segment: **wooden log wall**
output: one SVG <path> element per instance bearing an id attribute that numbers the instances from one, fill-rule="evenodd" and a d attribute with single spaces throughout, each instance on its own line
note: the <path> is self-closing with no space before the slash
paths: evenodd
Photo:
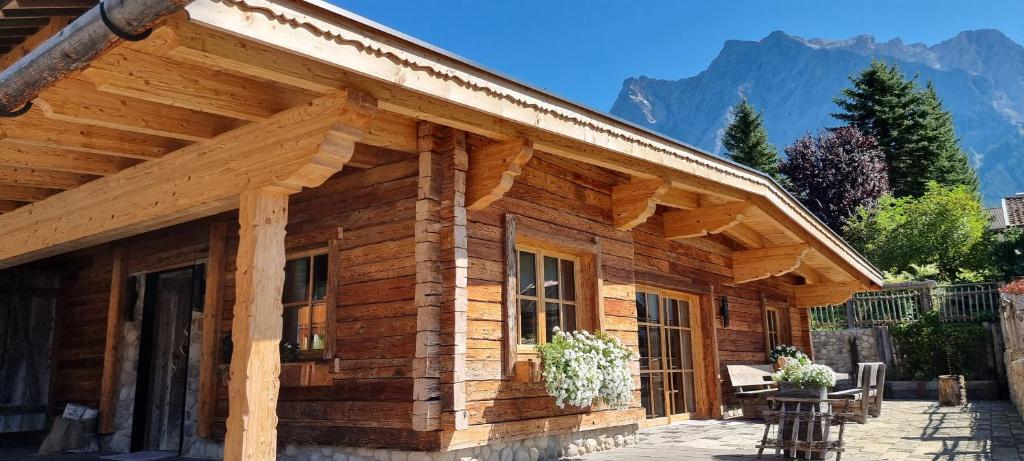
<path id="1" fill-rule="evenodd" d="M 726 237 L 717 236 L 674 242 L 662 237 L 661 210 L 630 232 L 613 227 L 611 188 L 630 179 L 622 174 L 536 151 L 506 194 L 485 209 L 467 212 L 464 224 L 459 219 L 464 199 L 464 165 L 458 154 L 444 157 L 445 181 L 442 186 L 440 258 L 443 289 L 440 332 L 442 431 L 466 428 L 446 442 L 451 449 L 497 439 L 529 437 L 545 430 L 573 430 L 584 425 L 624 424 L 642 418 L 638 395 L 631 409 L 624 411 L 557 409 L 541 383 L 511 378 L 503 374 L 503 338 L 504 224 L 507 213 L 515 214 L 517 225 L 560 239 L 594 244 L 600 282 L 599 308 L 604 317 L 589 320 L 637 350 L 635 295 L 637 284 L 697 294 L 714 336 L 704 334 L 704 368 L 708 387 L 699 411 L 706 417 L 718 416 L 717 404 L 732 402 L 724 365 L 766 361 L 762 295 L 787 301 L 792 278 L 780 277 L 733 286 L 729 242 Z M 331 239 L 338 239 L 336 265 L 335 358 L 321 362 L 317 369 L 330 371 L 325 384 L 281 388 L 278 408 L 280 441 L 421 449 L 437 448 L 437 432 L 414 430 L 415 364 L 417 337 L 416 211 L 422 166 L 416 157 L 368 169 L 347 169 L 318 188 L 292 195 L 286 241 L 288 252 L 324 248 Z M 113 252 L 110 244 L 40 263 L 63 268 L 62 304 L 58 322 L 54 410 L 67 401 L 98 405 Z M 127 245 L 127 274 L 194 263 L 207 257 L 211 221 L 227 222 L 219 337 L 231 334 L 237 231 L 236 215 L 230 213 L 116 242 Z M 791 308 L 787 314 L 792 342 L 808 351 L 810 344 L 806 310 Z M 227 410 L 227 387 L 218 386 L 212 435 L 222 438 Z M 464 318 L 456 302 L 460 277 L 465 277 L 468 302 Z M 722 295 L 729 299 L 731 324 L 724 329 L 718 311 Z M 467 135 L 468 156 L 486 141 Z M 459 259 L 468 254 L 468 269 Z M 716 358 L 721 368 L 712 370 Z"/>

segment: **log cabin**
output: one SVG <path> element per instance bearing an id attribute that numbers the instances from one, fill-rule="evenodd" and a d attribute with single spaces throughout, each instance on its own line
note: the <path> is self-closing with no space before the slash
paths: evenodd
<path id="1" fill-rule="evenodd" d="M 547 459 L 631 443 L 638 428 L 692 418 L 723 418 L 739 408 L 723 370 L 729 364 L 765 363 L 771 346 L 790 343 L 812 354 L 807 307 L 842 302 L 855 292 L 880 287 L 882 274 L 771 179 L 757 172 L 539 90 L 317 0 L 73 1 L 14 0 L 1 9 L 0 28 L 21 34 L 0 49 L 0 253 L 5 351 L 4 385 L 0 432 L 43 430 L 71 402 L 95 407 L 104 451 L 164 450 L 194 457 L 257 460 L 339 455 L 338 459 Z M 627 409 L 557 407 L 545 389 L 536 345 L 548 341 L 555 327 L 605 332 L 634 350 L 634 399 Z"/>

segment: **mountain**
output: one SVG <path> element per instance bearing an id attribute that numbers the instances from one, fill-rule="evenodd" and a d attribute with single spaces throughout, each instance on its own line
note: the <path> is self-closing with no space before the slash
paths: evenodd
<path id="1" fill-rule="evenodd" d="M 907 44 L 897 38 L 884 43 L 867 34 L 843 40 L 806 39 L 777 31 L 756 42 L 729 40 L 704 72 L 675 81 L 639 77 L 626 79 L 610 113 L 714 153 L 722 154 L 721 138 L 729 119 L 729 109 L 744 96 L 763 113 L 771 141 L 781 149 L 803 134 L 840 124 L 829 115 L 838 111 L 832 99 L 849 84 L 848 77 L 867 67 L 874 58 L 898 65 L 906 76 L 916 76 L 921 84 L 931 80 L 947 109 L 952 112 L 960 140 L 980 175 L 985 204 L 995 205 L 1001 197 L 1024 191 L 1024 48 L 996 30 L 963 31 L 953 38 L 931 46 L 919 43 Z"/>

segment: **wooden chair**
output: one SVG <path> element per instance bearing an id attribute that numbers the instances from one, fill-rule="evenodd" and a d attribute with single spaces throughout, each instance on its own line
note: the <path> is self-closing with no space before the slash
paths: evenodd
<path id="1" fill-rule="evenodd" d="M 885 374 L 885 364 L 880 362 L 871 362 L 869 363 L 859 363 L 856 381 L 856 387 L 848 390 L 829 393 L 829 398 L 839 400 L 834 406 L 838 411 L 844 411 L 851 414 L 851 419 L 862 424 L 866 423 L 867 416 L 879 417 L 884 396 Z"/>
<path id="2" fill-rule="evenodd" d="M 777 390 L 775 383 L 770 379 L 774 370 L 772 365 L 727 365 L 727 371 L 732 385 L 735 390 L 734 395 L 741 401 L 744 417 L 761 417 L 761 412 L 768 409 L 767 397 L 773 395 Z"/>

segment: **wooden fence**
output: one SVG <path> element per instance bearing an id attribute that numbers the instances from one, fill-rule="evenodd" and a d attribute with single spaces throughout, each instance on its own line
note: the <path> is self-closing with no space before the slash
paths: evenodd
<path id="1" fill-rule="evenodd" d="M 922 314 L 934 309 L 938 310 L 942 320 L 948 322 L 965 322 L 997 319 L 1000 301 L 997 283 L 986 283 L 939 285 L 932 281 L 890 284 L 880 291 L 858 293 L 844 304 L 816 307 L 810 310 L 812 329 L 820 331 L 847 328 L 858 328 L 893 324 L 916 320 Z"/>

